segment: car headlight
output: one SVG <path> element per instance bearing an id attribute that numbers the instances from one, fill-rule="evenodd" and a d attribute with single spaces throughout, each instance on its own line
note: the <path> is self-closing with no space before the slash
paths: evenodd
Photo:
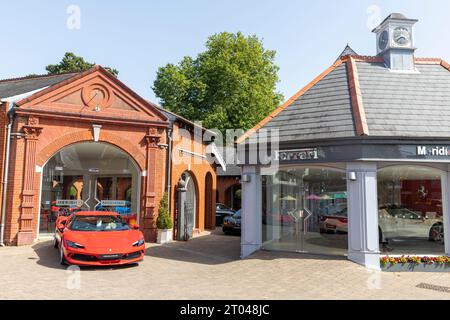
<path id="1" fill-rule="evenodd" d="M 144 245 L 145 241 L 144 238 L 141 239 L 133 243 L 132 246 L 139 247 L 143 245 Z"/>
<path id="2" fill-rule="evenodd" d="M 84 245 L 74 242 L 73 242 L 69 240 L 65 240 L 65 242 L 68 248 L 69 247 L 79 249 L 85 248 Z"/>

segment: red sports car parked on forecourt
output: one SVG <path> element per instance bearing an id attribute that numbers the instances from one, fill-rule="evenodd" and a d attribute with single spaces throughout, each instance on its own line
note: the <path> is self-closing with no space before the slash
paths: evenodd
<path id="1" fill-rule="evenodd" d="M 70 265 L 88 265 L 92 266 L 111 265 L 118 265 L 135 263 L 143 260 L 145 252 L 145 242 L 143 234 L 139 229 L 138 224 L 130 225 L 118 214 L 114 212 L 102 211 L 79 211 L 66 216 L 62 215 L 57 218 L 54 239 L 54 246 L 60 250 L 60 260 L 61 264 Z"/>

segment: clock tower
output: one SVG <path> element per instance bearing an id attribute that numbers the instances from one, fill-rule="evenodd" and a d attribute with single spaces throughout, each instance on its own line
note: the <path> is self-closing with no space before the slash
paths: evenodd
<path id="1" fill-rule="evenodd" d="M 392 13 L 377 27 L 372 32 L 376 33 L 377 45 L 377 55 L 384 58 L 386 66 L 392 70 L 401 71 L 414 71 L 414 52 L 416 49 L 414 45 L 414 24 L 419 20 L 406 18 L 403 14 L 397 13 Z"/>

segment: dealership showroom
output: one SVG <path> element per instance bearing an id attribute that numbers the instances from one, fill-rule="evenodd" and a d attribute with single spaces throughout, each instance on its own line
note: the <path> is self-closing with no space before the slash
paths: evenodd
<path id="1" fill-rule="evenodd" d="M 374 269 L 380 269 L 380 257 L 405 255 L 438 256 L 450 253 L 449 227 L 450 136 L 448 105 L 450 78 L 449 65 L 438 58 L 416 58 L 413 28 L 417 21 L 398 14 L 388 16 L 374 31 L 377 47 L 377 57 L 359 56 L 348 46 L 335 63 L 239 140 L 239 155 L 242 160 L 243 219 L 242 224 L 242 257 L 261 249 L 345 256 L 350 260 Z M 271 137 L 270 143 L 262 144 L 263 137 Z M 257 152 L 259 161 L 251 161 Z"/>

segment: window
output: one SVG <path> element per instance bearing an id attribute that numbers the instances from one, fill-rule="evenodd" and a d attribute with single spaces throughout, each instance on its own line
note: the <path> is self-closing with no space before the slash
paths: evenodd
<path id="1" fill-rule="evenodd" d="M 428 167 L 408 165 L 386 167 L 378 171 L 378 211 L 379 231 L 381 244 L 380 249 L 382 253 L 397 254 L 444 254 L 444 241 L 441 176 L 438 170 Z"/>
<path id="2" fill-rule="evenodd" d="M 302 168 L 297 168 L 280 170 L 274 174 L 262 176 L 262 227 L 263 247 L 267 249 L 343 255 L 347 254 L 347 194 L 345 173 L 340 171 L 322 168 Z"/>

